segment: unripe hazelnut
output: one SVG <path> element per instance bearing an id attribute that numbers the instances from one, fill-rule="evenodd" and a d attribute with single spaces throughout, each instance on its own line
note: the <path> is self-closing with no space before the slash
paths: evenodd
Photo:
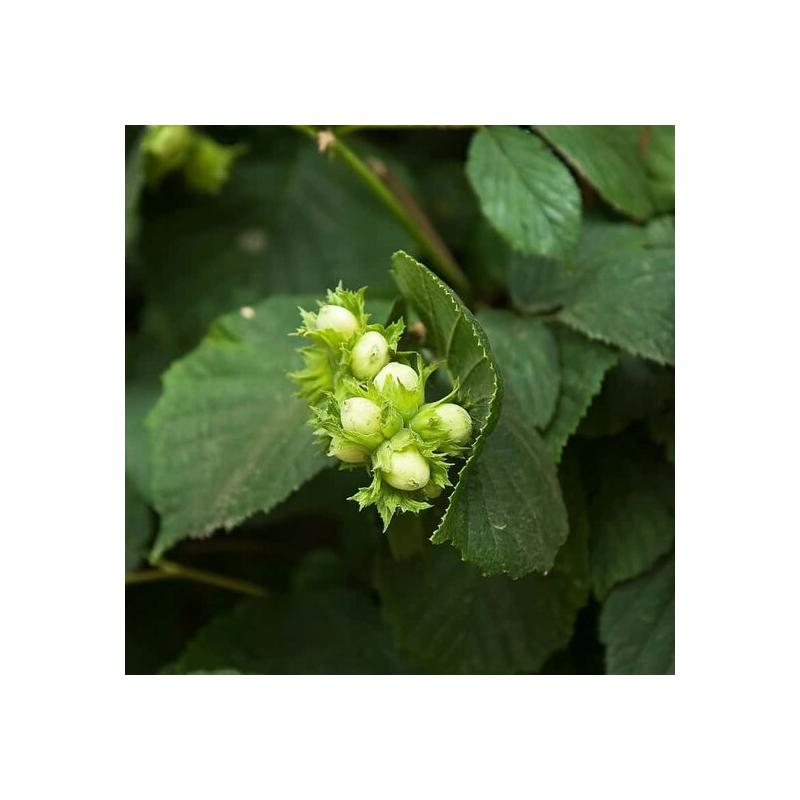
<path id="1" fill-rule="evenodd" d="M 462 406 L 452 403 L 445 403 L 436 408 L 436 414 L 442 426 L 442 428 L 447 434 L 449 440 L 453 443 L 462 446 L 468 444 L 471 439 L 472 433 L 472 420 L 469 414 Z"/>
<path id="2" fill-rule="evenodd" d="M 382 368 L 375 377 L 374 382 L 379 391 L 383 392 L 387 377 L 391 375 L 397 383 L 401 384 L 406 389 L 410 391 L 416 390 L 419 382 L 419 377 L 416 371 L 412 368 L 406 365 L 395 362 L 391 362 Z"/>
<path id="3" fill-rule="evenodd" d="M 406 365 L 395 362 L 391 362 L 380 370 L 374 378 L 374 382 L 380 393 L 394 405 L 405 420 L 412 418 L 416 413 L 424 398 L 419 376 L 414 369 Z M 393 378 L 390 382 L 389 377 Z"/>
<path id="4" fill-rule="evenodd" d="M 383 367 L 387 365 L 390 359 L 389 346 L 384 336 L 376 331 L 368 331 L 362 335 L 353 348 L 351 356 L 350 368 L 353 375 L 360 380 L 367 380 L 376 376 Z"/>
<path id="5" fill-rule="evenodd" d="M 445 403 L 440 405 L 430 404 L 423 406 L 415 417 L 410 421 L 409 426 L 424 439 L 434 441 L 443 439 L 452 445 L 463 446 L 470 442 L 472 434 L 472 420 L 468 412 L 458 404 L 450 403 Z"/>
<path id="6" fill-rule="evenodd" d="M 383 478 L 387 483 L 395 488 L 406 491 L 414 491 L 427 485 L 430 479 L 430 468 L 426 459 L 420 453 L 416 446 L 411 445 L 404 449 L 392 452 L 389 458 L 389 468 L 383 472 Z"/>
<path id="7" fill-rule="evenodd" d="M 353 444 L 339 440 L 332 441 L 328 451 L 328 455 L 336 458 L 345 463 L 360 464 L 366 462 L 368 454 L 365 449 Z"/>
<path id="8" fill-rule="evenodd" d="M 334 330 L 342 334 L 343 338 L 348 338 L 358 329 L 358 321 L 353 313 L 344 307 L 333 305 L 325 305 L 320 308 L 317 317 L 317 330 Z"/>
<path id="9" fill-rule="evenodd" d="M 345 430 L 369 436 L 381 433 L 381 409 L 377 404 L 366 398 L 354 397 L 346 400 L 341 404 L 340 419 L 342 426 Z"/>

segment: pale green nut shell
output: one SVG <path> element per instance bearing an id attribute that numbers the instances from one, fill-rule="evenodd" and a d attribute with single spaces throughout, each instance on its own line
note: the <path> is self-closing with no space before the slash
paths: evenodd
<path id="1" fill-rule="evenodd" d="M 340 419 L 342 427 L 346 430 L 361 434 L 365 436 L 369 436 L 381 433 L 381 409 L 377 404 L 365 398 L 356 397 L 347 399 L 342 403 L 340 411 Z"/>
<path id="2" fill-rule="evenodd" d="M 445 403 L 440 405 L 428 404 L 422 407 L 419 412 L 409 423 L 410 427 L 424 439 L 430 441 L 436 441 L 441 440 L 462 447 L 470 442 L 472 434 L 472 419 L 466 410 L 459 405 L 452 403 Z"/>
<path id="3" fill-rule="evenodd" d="M 437 407 L 435 412 L 449 441 L 462 446 L 470 442 L 472 435 L 472 420 L 468 412 L 458 404 L 450 403 L 445 403 Z"/>
<path id="4" fill-rule="evenodd" d="M 394 488 L 406 491 L 412 491 L 424 488 L 430 481 L 430 468 L 426 459 L 421 455 L 416 447 L 412 445 L 405 449 L 391 453 L 389 464 L 389 469 L 383 472 L 383 479 Z"/>
<path id="5" fill-rule="evenodd" d="M 406 421 L 414 416 L 423 400 L 423 389 L 417 372 L 409 366 L 395 362 L 390 362 L 375 376 L 374 382 L 379 392 L 396 407 Z M 393 378 L 390 382 L 389 377 Z"/>
<path id="6" fill-rule="evenodd" d="M 390 362 L 380 370 L 374 378 L 374 382 L 379 391 L 383 392 L 387 377 L 390 375 L 407 390 L 412 391 L 417 389 L 419 382 L 419 377 L 416 371 L 412 368 L 406 365 L 395 362 Z"/>
<path id="7" fill-rule="evenodd" d="M 343 307 L 334 305 L 325 305 L 320 308 L 317 317 L 317 330 L 334 330 L 340 333 L 344 338 L 348 338 L 358 329 L 358 321 L 353 313 Z"/>
<path id="8" fill-rule="evenodd" d="M 361 464 L 366 462 L 368 455 L 366 450 L 356 445 L 349 443 L 340 441 L 338 442 L 332 442 L 328 451 L 328 455 L 336 458 L 345 463 L 357 464 Z"/>
<path id="9" fill-rule="evenodd" d="M 353 375 L 360 380 L 368 380 L 376 376 L 384 366 L 390 362 L 389 344 L 383 335 L 376 331 L 369 331 L 362 335 L 353 348 L 351 356 L 350 368 Z"/>

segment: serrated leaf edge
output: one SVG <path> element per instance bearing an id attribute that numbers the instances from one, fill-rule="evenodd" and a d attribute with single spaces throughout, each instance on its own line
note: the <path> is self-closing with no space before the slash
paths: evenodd
<path id="1" fill-rule="evenodd" d="M 576 432 L 580 426 L 581 421 L 586 417 L 593 402 L 600 392 L 608 372 L 615 367 L 619 360 L 618 352 L 614 352 L 614 360 L 600 375 L 589 395 L 588 400 L 582 412 L 576 420 L 574 425 L 567 432 L 557 448 L 551 448 L 546 438 L 555 417 L 555 412 L 548 425 L 541 429 L 541 435 L 545 448 L 549 450 L 553 456 L 556 464 L 560 464 L 564 450 L 570 439 Z M 557 400 L 556 411 L 557 411 L 563 384 Z M 562 358 L 559 344 L 559 360 Z M 582 336 L 583 332 L 575 331 Z M 576 330 L 570 326 L 570 330 Z"/>
<path id="2" fill-rule="evenodd" d="M 650 197 L 651 207 L 650 213 L 643 216 L 634 214 L 622 208 L 613 200 L 606 195 L 605 191 L 600 189 L 593 180 L 588 177 L 584 168 L 581 164 L 552 141 L 545 132 L 540 130 L 538 126 L 530 126 L 535 134 L 542 139 L 551 150 L 566 163 L 590 185 L 611 208 L 627 218 L 636 222 L 646 222 L 658 213 L 655 209 L 652 197 Z"/>
<path id="3" fill-rule="evenodd" d="M 502 406 L 503 390 L 501 374 L 492 354 L 488 339 L 476 319 L 456 296 L 454 291 L 428 268 L 403 251 L 397 251 L 392 256 L 394 274 L 394 259 L 400 257 L 408 259 L 433 281 L 435 285 L 442 289 L 458 315 L 464 316 L 483 356 L 489 363 L 494 379 L 494 390 L 489 402 L 490 413 L 475 439 L 471 452 L 457 474 L 453 492 L 449 496 L 447 506 L 437 527 L 431 536 L 430 541 L 437 544 L 451 540 L 442 537 L 440 532 L 445 524 L 454 499 L 459 493 L 464 475 L 482 451 L 487 438 L 498 422 Z M 440 354 L 445 360 L 445 367 L 452 382 L 456 379 L 451 373 L 446 353 Z M 407 298 L 410 303 L 414 304 L 414 298 Z M 461 561 L 467 561 L 462 552 Z"/>
<path id="4" fill-rule="evenodd" d="M 558 320 L 562 322 L 576 332 L 586 337 L 591 340 L 596 341 L 614 348 L 663 366 L 675 367 L 675 359 L 662 358 L 655 356 L 651 353 L 644 352 L 637 348 L 626 345 L 622 345 L 618 342 L 613 341 L 601 334 L 588 330 L 580 321 L 573 318 L 570 314 L 569 309 L 565 309 L 558 314 Z"/>

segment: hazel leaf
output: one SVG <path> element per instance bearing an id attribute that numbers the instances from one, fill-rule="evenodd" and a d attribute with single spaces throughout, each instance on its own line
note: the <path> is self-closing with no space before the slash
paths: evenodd
<path id="1" fill-rule="evenodd" d="M 453 291 L 428 269 L 403 252 L 393 255 L 393 272 L 403 295 L 418 313 L 426 329 L 427 342 L 436 355 L 444 361 L 444 368 L 453 383 L 458 382 L 458 394 L 453 400 L 466 408 L 472 418 L 475 438 L 467 460 L 459 472 L 443 516 L 431 539 L 435 543 L 449 542 L 461 551 L 462 558 L 477 565 L 486 574 L 504 573 L 518 577 L 536 570 L 549 571 L 568 533 L 567 517 L 554 465 L 534 427 L 516 413 L 513 404 L 501 414 L 502 384 L 498 367 L 482 327 Z M 502 424 L 495 430 L 499 418 Z"/>

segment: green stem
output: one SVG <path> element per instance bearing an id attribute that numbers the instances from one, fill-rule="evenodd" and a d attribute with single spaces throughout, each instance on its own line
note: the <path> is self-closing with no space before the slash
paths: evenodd
<path id="1" fill-rule="evenodd" d="M 125 575 L 126 585 L 168 579 L 184 579 L 253 596 L 262 596 L 266 594 L 265 590 L 257 584 L 216 574 L 208 571 L 194 568 L 162 559 L 152 564 L 155 569 L 129 573 Z"/>
<path id="2" fill-rule="evenodd" d="M 126 585 L 157 581 L 171 578 L 172 576 L 157 570 L 141 570 L 143 571 L 126 572 L 125 577 L 125 581 Z"/>
<path id="3" fill-rule="evenodd" d="M 339 154 L 342 159 L 396 217 L 427 254 L 436 272 L 449 283 L 466 302 L 470 302 L 473 295 L 471 284 L 428 221 L 423 222 L 419 219 L 420 213 L 412 214 L 372 169 L 338 138 L 330 132 L 323 132 L 330 137 L 325 147 Z M 292 126 L 297 130 L 318 143 L 319 132 L 310 126 Z"/>

